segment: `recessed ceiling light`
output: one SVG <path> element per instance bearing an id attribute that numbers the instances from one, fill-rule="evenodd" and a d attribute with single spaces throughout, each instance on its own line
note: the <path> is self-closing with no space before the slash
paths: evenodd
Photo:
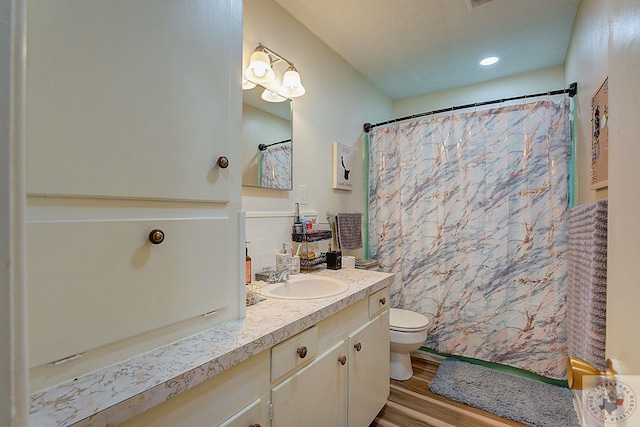
<path id="1" fill-rule="evenodd" d="M 486 66 L 495 64 L 496 63 L 499 61 L 499 57 L 493 56 L 489 57 L 487 57 L 483 59 L 480 61 L 480 65 Z"/>

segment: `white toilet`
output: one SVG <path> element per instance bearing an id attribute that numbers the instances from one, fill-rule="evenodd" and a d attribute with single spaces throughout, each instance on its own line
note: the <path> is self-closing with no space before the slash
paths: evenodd
<path id="1" fill-rule="evenodd" d="M 407 310 L 392 308 L 390 310 L 390 378 L 396 380 L 406 380 L 412 377 L 413 373 L 410 357 L 410 353 L 419 349 L 424 343 L 428 335 L 427 328 L 429 320 L 421 314 Z"/>

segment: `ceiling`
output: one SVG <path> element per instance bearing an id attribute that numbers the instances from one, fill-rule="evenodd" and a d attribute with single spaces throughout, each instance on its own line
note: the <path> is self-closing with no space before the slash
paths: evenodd
<path id="1" fill-rule="evenodd" d="M 548 67 L 564 63 L 579 0 L 274 0 L 363 75 L 394 100 L 403 99 Z M 478 62 L 486 56 L 497 56 L 502 59 L 495 65 L 483 67 Z"/>

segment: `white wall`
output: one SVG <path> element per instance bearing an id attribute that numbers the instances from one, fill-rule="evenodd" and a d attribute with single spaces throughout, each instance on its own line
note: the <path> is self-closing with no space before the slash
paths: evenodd
<path id="1" fill-rule="evenodd" d="M 276 212 L 280 211 L 293 212 L 294 203 L 298 201 L 299 185 L 306 185 L 308 189 L 308 205 L 301 205 L 301 210 L 319 211 L 322 219 L 326 212 L 364 212 L 364 184 L 362 163 L 358 164 L 351 174 L 354 178 L 354 191 L 335 190 L 331 188 L 331 142 L 336 141 L 355 148 L 359 159 L 363 158 L 362 123 L 386 120 L 393 117 L 393 102 L 318 39 L 272 0 L 244 0 L 244 67 L 256 45 L 260 42 L 295 64 L 300 73 L 307 94 L 293 101 L 294 188 L 292 192 L 243 187 L 243 209 L 249 212 L 269 211 Z"/>
<path id="2" fill-rule="evenodd" d="M 402 117 L 413 114 L 473 103 L 530 94 L 545 92 L 564 88 L 564 69 L 562 65 L 557 66 L 517 75 L 452 89 L 397 101 L 395 105 L 395 117 Z"/>
<path id="3" fill-rule="evenodd" d="M 617 0 L 608 2 L 610 8 L 609 15 L 611 29 L 609 43 L 609 99 L 610 103 L 609 154 L 609 224 L 608 259 L 607 328 L 607 356 L 619 361 L 621 373 L 628 375 L 640 375 L 640 339 L 634 331 L 640 323 L 640 287 L 638 279 L 640 275 L 640 226 L 638 219 L 640 208 L 640 194 L 638 190 L 640 179 L 640 118 L 640 0 Z"/>
<path id="4" fill-rule="evenodd" d="M 578 81 L 578 94 L 574 99 L 574 106 L 577 118 L 575 129 L 576 133 L 577 173 L 577 193 L 576 204 L 583 204 L 602 198 L 606 198 L 606 189 L 597 192 L 590 190 L 591 134 L 591 98 L 607 76 L 608 58 L 609 27 L 607 2 L 602 0 L 582 0 L 579 6 L 565 63 L 565 82 Z"/>

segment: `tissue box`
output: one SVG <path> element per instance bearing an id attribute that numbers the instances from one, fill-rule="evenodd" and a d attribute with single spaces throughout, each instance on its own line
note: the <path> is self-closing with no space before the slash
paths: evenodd
<path id="1" fill-rule="evenodd" d="M 329 269 L 336 270 L 341 269 L 342 265 L 342 255 L 341 251 L 330 251 L 326 253 L 327 263 L 327 268 Z"/>

